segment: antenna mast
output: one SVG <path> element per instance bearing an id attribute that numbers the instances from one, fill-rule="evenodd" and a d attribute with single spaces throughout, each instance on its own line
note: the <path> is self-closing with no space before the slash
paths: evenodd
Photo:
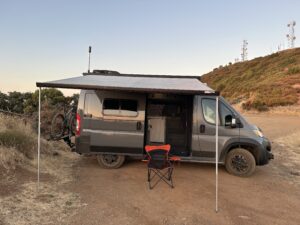
<path id="1" fill-rule="evenodd" d="M 89 46 L 89 53 L 88 66 L 88 73 L 90 73 L 90 57 L 92 48 L 93 47 Z"/>
<path id="2" fill-rule="evenodd" d="M 243 40 L 242 49 L 241 57 L 241 61 L 246 61 L 247 60 L 248 52 L 248 47 L 247 49 L 248 44 L 247 40 Z"/>
<path id="3" fill-rule="evenodd" d="M 295 32 L 295 28 L 294 28 L 296 24 L 296 21 L 292 21 L 286 25 L 288 26 L 286 27 L 289 27 L 289 34 L 286 35 L 286 36 L 288 40 L 288 47 L 290 48 L 294 48 L 295 46 L 295 38 L 296 40 Z"/>

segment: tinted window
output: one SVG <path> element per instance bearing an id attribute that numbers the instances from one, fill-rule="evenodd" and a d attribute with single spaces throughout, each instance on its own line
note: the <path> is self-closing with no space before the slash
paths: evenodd
<path id="1" fill-rule="evenodd" d="M 125 110 L 137 112 L 137 101 L 133 100 L 121 100 L 121 110 Z"/>
<path id="2" fill-rule="evenodd" d="M 119 100 L 117 99 L 105 99 L 103 105 L 103 109 L 109 109 L 118 110 L 119 108 Z"/>
<path id="3" fill-rule="evenodd" d="M 87 94 L 85 95 L 84 108 L 84 113 L 85 115 L 89 114 L 95 117 L 99 117 L 100 115 L 100 103 L 99 99 L 96 94 Z"/>
<path id="4" fill-rule="evenodd" d="M 213 99 L 202 99 L 202 109 L 204 118 L 208 123 L 215 124 L 216 118 L 216 113 L 215 115 L 216 109 L 216 101 Z"/>
<path id="5" fill-rule="evenodd" d="M 221 125 L 225 125 L 225 117 L 228 115 L 234 116 L 232 115 L 234 115 L 231 110 L 222 103 L 221 104 L 220 110 L 221 118 Z"/>
<path id="6" fill-rule="evenodd" d="M 105 99 L 103 105 L 103 112 L 105 115 L 122 116 L 137 116 L 138 107 L 138 103 L 136 100 L 124 99 Z"/>

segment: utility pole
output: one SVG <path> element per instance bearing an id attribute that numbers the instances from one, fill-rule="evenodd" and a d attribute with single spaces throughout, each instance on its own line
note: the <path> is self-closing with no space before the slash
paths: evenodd
<path id="1" fill-rule="evenodd" d="M 286 36 L 288 40 L 288 47 L 290 48 L 294 48 L 295 46 L 295 38 L 296 40 L 295 32 L 295 28 L 294 28 L 296 24 L 296 21 L 292 21 L 288 23 L 287 26 L 289 28 L 289 32 Z"/>
<path id="2" fill-rule="evenodd" d="M 242 49 L 241 58 L 242 63 L 243 61 L 247 61 L 248 51 L 248 47 L 247 49 L 248 44 L 247 40 L 243 40 L 242 48 L 241 51 Z"/>

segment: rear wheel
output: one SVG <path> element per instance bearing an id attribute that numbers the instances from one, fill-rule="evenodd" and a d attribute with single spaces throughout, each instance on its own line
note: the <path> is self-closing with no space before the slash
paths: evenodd
<path id="1" fill-rule="evenodd" d="M 105 154 L 100 154 L 96 156 L 99 164 L 102 168 L 111 169 L 116 169 L 122 166 L 125 160 L 125 156 L 121 155 Z"/>
<path id="2" fill-rule="evenodd" d="M 71 136 L 74 136 L 76 131 L 76 119 L 74 115 L 73 114 L 70 118 L 69 123 L 69 134 L 71 134 Z"/>
<path id="3" fill-rule="evenodd" d="M 54 116 L 51 123 L 51 132 L 50 134 L 52 139 L 58 139 L 62 137 L 64 133 L 65 127 L 64 121 L 64 117 L 63 115 L 59 113 Z"/>
<path id="4" fill-rule="evenodd" d="M 227 155 L 225 165 L 228 172 L 234 175 L 239 176 L 246 177 L 250 176 L 254 173 L 256 165 L 256 162 L 254 157 L 251 152 L 247 151 L 246 149 L 238 148 L 230 151 Z"/>

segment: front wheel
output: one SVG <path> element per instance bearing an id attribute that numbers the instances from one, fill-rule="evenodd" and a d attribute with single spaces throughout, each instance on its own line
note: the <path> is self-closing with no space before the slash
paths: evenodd
<path id="1" fill-rule="evenodd" d="M 125 160 L 125 156 L 121 155 L 105 154 L 100 154 L 98 155 L 97 156 L 98 163 L 102 168 L 111 169 L 116 169 L 122 166 Z"/>
<path id="2" fill-rule="evenodd" d="M 232 149 L 227 155 L 226 159 L 225 166 L 228 172 L 232 174 L 237 176 L 246 177 L 250 176 L 254 173 L 256 165 L 256 162 L 254 157 L 251 152 L 245 149 L 239 148 L 235 148 L 237 149 Z"/>

